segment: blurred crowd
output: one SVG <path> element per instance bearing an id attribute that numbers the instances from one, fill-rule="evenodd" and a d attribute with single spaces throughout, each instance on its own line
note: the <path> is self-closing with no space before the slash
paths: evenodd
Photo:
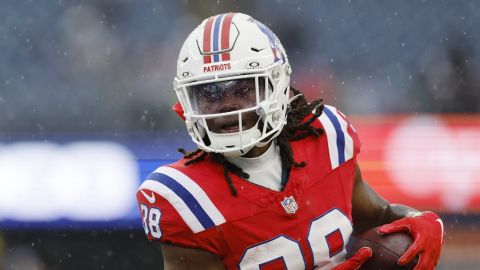
<path id="1" fill-rule="evenodd" d="M 172 86 L 178 53 L 186 36 L 206 17 L 230 11 L 247 13 L 269 26 L 279 37 L 286 49 L 293 69 L 292 86 L 302 90 L 308 98 L 323 97 L 326 103 L 339 107 L 347 114 L 436 113 L 475 114 L 480 112 L 480 64 L 480 0 L 422 0 L 400 1 L 359 0 L 323 1 L 277 0 L 267 1 L 171 0 L 1 0 L 0 5 L 0 145 L 16 138 L 25 138 L 25 134 L 71 133 L 80 136 L 84 132 L 113 134 L 136 131 L 184 131 L 184 124 L 169 110 L 176 99 Z M 115 231 L 108 228 L 104 230 L 2 230 L 0 236 L 0 269 L 160 269 L 161 253 L 146 241 L 141 229 Z M 446 253 L 446 261 L 440 269 L 475 269 L 478 263 L 470 265 L 459 255 L 471 254 L 471 262 L 478 258 L 479 248 L 463 248 L 478 242 L 477 214 L 456 239 L 457 250 L 452 235 L 447 242 L 454 243 Z M 454 220 L 455 226 L 464 223 Z"/>
<path id="2" fill-rule="evenodd" d="M 181 122 L 168 112 L 175 101 L 172 85 L 178 52 L 187 34 L 207 16 L 228 11 L 248 13 L 271 27 L 283 42 L 294 70 L 292 85 L 304 91 L 309 98 L 321 96 L 330 104 L 338 106 L 348 114 L 407 113 L 437 112 L 446 113 L 474 113 L 480 110 L 480 80 L 474 75 L 479 72 L 480 34 L 480 2 L 474 1 L 293 1 L 200 1 L 60 0 L 56 1 L 36 0 L 4 0 L 0 5 L 0 131 L 7 132 L 105 131 L 109 132 L 183 129 Z"/>

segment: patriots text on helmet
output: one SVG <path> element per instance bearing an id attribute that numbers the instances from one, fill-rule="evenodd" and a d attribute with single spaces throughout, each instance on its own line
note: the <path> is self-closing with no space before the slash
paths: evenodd
<path id="1" fill-rule="evenodd" d="M 203 70 L 204 72 L 204 73 L 220 71 L 231 69 L 231 67 L 230 63 L 224 63 L 222 64 L 217 64 L 209 66 L 204 66 Z"/>

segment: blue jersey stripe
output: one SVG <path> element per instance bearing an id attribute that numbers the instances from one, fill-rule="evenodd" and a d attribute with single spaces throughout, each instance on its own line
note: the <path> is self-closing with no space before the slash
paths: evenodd
<path id="1" fill-rule="evenodd" d="M 339 165 L 345 162 L 345 136 L 342 129 L 340 124 L 336 116 L 325 106 L 323 111 L 327 116 L 333 125 L 335 129 L 337 136 L 337 146 L 339 161 Z"/>
<path id="2" fill-rule="evenodd" d="M 182 199 L 191 211 L 199 221 L 205 229 L 207 229 L 215 226 L 213 221 L 201 206 L 195 197 L 184 187 L 179 183 L 172 178 L 166 175 L 159 173 L 152 173 L 146 178 L 149 180 L 154 180 L 159 182 L 166 186 Z"/>
<path id="3" fill-rule="evenodd" d="M 219 32 L 220 24 L 224 15 L 222 14 L 223 15 L 218 15 L 216 18 L 214 26 L 213 47 L 213 52 L 217 52 L 219 49 Z M 215 62 L 219 62 L 219 53 L 218 55 L 217 53 L 213 55 L 214 61 Z"/>

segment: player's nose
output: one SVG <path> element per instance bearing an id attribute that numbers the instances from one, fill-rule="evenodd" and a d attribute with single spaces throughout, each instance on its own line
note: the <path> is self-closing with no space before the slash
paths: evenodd
<path id="1" fill-rule="evenodd" d="M 242 109 L 239 101 L 232 97 L 227 96 L 222 99 L 221 102 L 220 106 L 218 108 L 218 112 L 221 113 L 229 112 Z"/>

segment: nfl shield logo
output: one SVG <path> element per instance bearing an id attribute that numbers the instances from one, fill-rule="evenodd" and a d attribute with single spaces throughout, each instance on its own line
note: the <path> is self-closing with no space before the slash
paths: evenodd
<path id="1" fill-rule="evenodd" d="M 288 214 L 293 214 L 297 211 L 298 207 L 297 203 L 296 202 L 293 197 L 294 196 L 289 196 L 291 197 L 285 197 L 283 201 L 281 201 L 281 203 L 283 207 Z"/>

